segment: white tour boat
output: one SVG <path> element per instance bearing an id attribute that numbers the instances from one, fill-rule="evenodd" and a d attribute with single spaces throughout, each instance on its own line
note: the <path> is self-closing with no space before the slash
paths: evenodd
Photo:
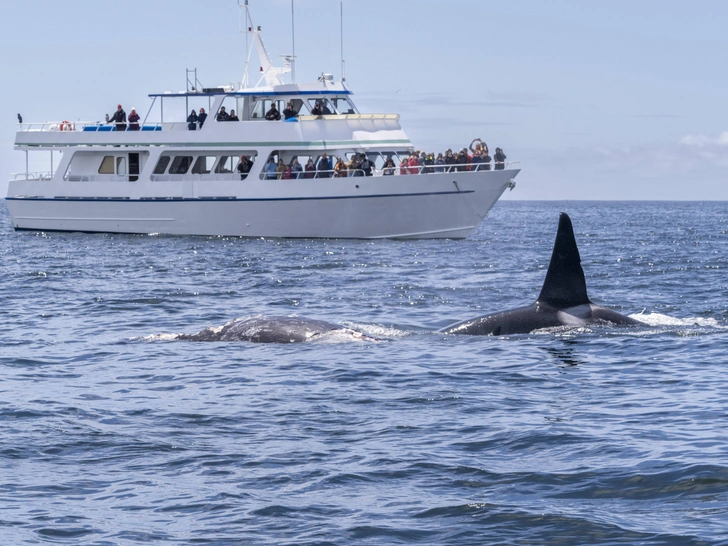
<path id="1" fill-rule="evenodd" d="M 285 67 L 272 67 L 258 32 L 250 26 L 264 74 L 257 86 L 248 85 L 247 75 L 238 87 L 199 88 L 196 73 L 186 92 L 153 94 L 149 113 L 136 123 L 72 122 L 20 123 L 14 147 L 26 154 L 26 172 L 12 175 L 6 200 L 14 229 L 25 230 L 262 237 L 337 238 L 465 238 L 477 227 L 505 190 L 512 187 L 519 170 L 517 163 L 459 165 L 400 167 L 400 162 L 415 149 L 400 126 L 398 114 L 359 113 L 345 82 L 324 74 L 314 83 L 284 83 L 281 75 L 290 71 L 293 58 L 288 56 Z M 347 162 L 355 156 L 365 168 L 349 168 L 346 176 L 336 176 L 324 155 Z M 281 113 L 290 101 L 298 116 L 289 121 L 265 119 L 273 104 Z M 29 172 L 29 154 L 51 159 L 49 172 Z M 203 124 L 186 121 L 187 114 L 203 106 L 209 116 Z M 240 121 L 216 121 L 223 108 L 237 111 Z M 178 101 L 177 120 L 164 118 L 165 108 L 170 101 Z M 294 159 L 313 170 L 285 172 Z M 244 155 L 251 169 L 238 167 Z M 279 172 L 265 166 L 270 163 L 283 166 Z M 390 158 L 396 167 L 387 167 Z"/>

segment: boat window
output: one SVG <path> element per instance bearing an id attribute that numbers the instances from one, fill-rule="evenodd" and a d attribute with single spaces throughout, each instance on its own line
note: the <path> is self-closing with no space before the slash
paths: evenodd
<path id="1" fill-rule="evenodd" d="M 220 160 L 215 168 L 215 173 L 232 173 L 234 167 L 233 163 L 235 159 L 233 156 L 221 156 Z"/>
<path id="2" fill-rule="evenodd" d="M 164 174 L 168 165 L 170 161 L 171 157 L 166 155 L 162 155 L 159 160 L 154 170 L 154 174 L 159 175 Z"/>
<path id="3" fill-rule="evenodd" d="M 126 175 L 126 158 L 122 157 L 117 157 L 116 160 L 116 165 L 117 169 L 116 171 L 118 175 Z"/>
<path id="4" fill-rule="evenodd" d="M 99 174 L 114 174 L 114 160 L 113 156 L 105 156 L 102 161 L 98 171 Z"/>
<path id="5" fill-rule="evenodd" d="M 312 110 L 315 108 L 316 104 L 319 104 L 323 112 L 323 115 L 335 114 L 337 112 L 333 106 L 327 99 L 320 98 L 318 99 L 308 99 L 309 109 Z"/>
<path id="6" fill-rule="evenodd" d="M 251 111 L 251 119 L 259 119 L 264 118 L 263 101 L 261 100 L 257 100 L 254 105 Z"/>
<path id="7" fill-rule="evenodd" d="M 351 101 L 347 98 L 335 98 L 330 101 L 334 104 L 333 105 L 337 112 L 341 114 L 357 114 L 356 109 Z"/>
<path id="8" fill-rule="evenodd" d="M 223 100 L 221 104 L 220 108 L 214 117 L 216 121 L 231 121 L 228 119 L 218 119 L 223 107 L 225 108 L 225 112 L 228 116 L 235 115 L 240 121 L 241 117 L 240 112 L 238 106 L 238 99 L 233 96 L 226 96 Z"/>
<path id="9" fill-rule="evenodd" d="M 211 172 L 217 156 L 198 156 L 192 168 L 192 174 L 207 174 Z"/>
<path id="10" fill-rule="evenodd" d="M 286 101 L 282 100 L 275 100 L 259 98 L 255 103 L 251 115 L 251 119 L 265 119 L 265 115 L 271 107 L 271 105 L 275 103 L 277 109 L 281 115 L 286 106 Z M 298 102 L 302 102 L 299 98 Z"/>
<path id="11" fill-rule="evenodd" d="M 308 109 L 305 105 L 304 101 L 301 99 L 291 99 L 290 101 L 292 104 L 294 110 L 300 115 L 305 115 L 308 113 Z M 284 106 L 284 110 L 285 108 L 287 106 Z"/>
<path id="12" fill-rule="evenodd" d="M 169 170 L 169 174 L 186 174 L 192 162 L 192 156 L 176 156 L 173 160 Z"/>

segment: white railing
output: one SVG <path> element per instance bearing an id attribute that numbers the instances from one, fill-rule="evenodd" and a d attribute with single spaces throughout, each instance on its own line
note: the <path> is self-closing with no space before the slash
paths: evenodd
<path id="1" fill-rule="evenodd" d="M 43 172 L 34 172 L 10 173 L 14 180 L 44 181 L 52 180 L 53 173 L 49 171 Z"/>
<path id="2" fill-rule="evenodd" d="M 27 123 L 19 124 L 19 132 L 117 132 L 116 128 L 117 122 L 106 123 L 99 121 L 67 121 L 57 121 L 37 123 Z M 126 121 L 126 131 L 152 131 L 187 130 L 187 122 L 161 123 L 148 122 L 146 123 L 136 122 L 140 129 L 129 129 L 130 123 Z"/>
<path id="3" fill-rule="evenodd" d="M 499 164 L 491 163 L 475 163 L 448 165 L 402 166 L 375 168 L 371 168 L 371 174 L 367 175 L 365 171 L 361 169 L 352 170 L 347 168 L 340 173 L 336 169 L 295 172 L 290 173 L 290 179 L 335 178 L 361 177 L 370 176 L 378 177 L 383 176 L 425 175 L 430 174 L 438 174 L 450 172 L 486 172 L 490 170 L 503 170 L 520 169 L 520 161 L 512 161 Z M 284 173 L 277 172 L 269 173 L 262 171 L 258 177 L 262 180 L 277 180 L 284 179 Z M 502 164 L 503 168 L 494 168 Z"/>

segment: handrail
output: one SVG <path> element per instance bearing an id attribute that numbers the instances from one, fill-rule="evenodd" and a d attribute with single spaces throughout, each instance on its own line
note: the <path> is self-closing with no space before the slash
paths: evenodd
<path id="1" fill-rule="evenodd" d="M 14 180 L 37 180 L 44 181 L 51 180 L 53 176 L 53 173 L 49 171 L 37 171 L 33 172 L 10 173 Z"/>
<path id="2" fill-rule="evenodd" d="M 117 132 L 116 126 L 116 122 L 107 123 L 102 121 L 67 121 L 36 122 L 19 124 L 19 132 L 68 132 L 72 133 L 87 132 Z M 126 132 L 149 131 L 174 130 L 187 130 L 187 122 L 167 122 L 161 123 L 149 122 L 145 123 L 137 122 L 139 129 L 129 129 L 130 122 L 122 123 L 127 126 Z"/>
<path id="3" fill-rule="evenodd" d="M 402 166 L 375 168 L 371 168 L 371 176 L 377 177 L 384 176 L 393 176 L 439 174 L 450 172 L 487 172 L 493 170 L 503 170 L 520 169 L 520 161 L 508 161 L 503 163 L 503 169 L 495 169 L 495 164 L 475 163 L 447 165 Z M 293 171 L 291 174 L 291 179 L 336 178 L 361 177 L 366 176 L 366 172 L 361 169 L 346 169 L 346 176 L 336 176 L 337 171 L 335 169 L 327 170 L 303 171 L 298 173 L 298 177 Z M 278 180 L 282 179 L 282 173 L 278 172 L 274 173 L 267 173 L 264 169 L 259 175 L 259 179 L 264 180 Z M 470 170 L 459 170 L 455 167 L 465 168 L 470 167 Z M 391 175 L 383 173 L 390 170 L 394 171 Z M 329 175 L 324 177 L 320 176 L 321 172 Z M 491 168 L 485 169 L 488 164 Z M 479 169 L 476 167 L 483 167 Z M 436 170 L 439 168 L 443 170 Z"/>
<path id="4" fill-rule="evenodd" d="M 75 121 L 62 120 L 58 121 L 36 122 L 19 124 L 18 132 L 80 132 L 87 131 L 94 132 L 92 128 L 108 127 L 102 131 L 116 132 L 117 122 L 91 121 L 76 120 Z M 330 114 L 319 116 L 304 114 L 299 115 L 297 119 L 301 121 L 330 120 L 348 120 L 399 121 L 400 114 L 370 114 Z M 135 123 L 140 126 L 140 130 L 163 130 L 188 130 L 188 125 L 187 121 L 173 122 L 147 122 L 143 124 L 141 120 Z M 270 121 L 263 118 L 252 118 L 248 121 L 256 122 L 261 121 Z M 127 121 L 121 123 L 127 126 L 126 131 L 130 131 L 129 126 L 131 122 Z"/>

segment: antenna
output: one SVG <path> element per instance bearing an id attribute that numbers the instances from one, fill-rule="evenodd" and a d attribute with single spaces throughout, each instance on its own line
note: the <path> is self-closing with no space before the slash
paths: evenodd
<path id="1" fill-rule="evenodd" d="M 343 43 L 344 45 L 343 38 L 343 2 L 340 2 L 340 18 L 341 40 L 341 45 L 340 43 L 341 51 L 341 82 L 346 82 L 345 73 L 345 65 Z"/>
<path id="2" fill-rule="evenodd" d="M 239 12 L 239 30 L 241 33 L 245 33 L 246 49 L 246 60 L 243 78 L 241 84 L 241 88 L 247 88 L 249 85 L 249 65 L 250 59 L 249 34 L 252 30 L 252 22 L 249 11 L 248 0 L 244 0 L 244 3 L 241 4 L 241 0 L 238 0 Z M 245 17 L 243 21 L 243 13 L 245 13 Z"/>
<path id="3" fill-rule="evenodd" d="M 296 78 L 295 77 L 295 28 L 294 5 L 294 0 L 291 0 L 291 11 L 292 33 L 292 60 L 293 60 L 291 68 L 291 77 L 292 83 L 295 83 Z"/>

